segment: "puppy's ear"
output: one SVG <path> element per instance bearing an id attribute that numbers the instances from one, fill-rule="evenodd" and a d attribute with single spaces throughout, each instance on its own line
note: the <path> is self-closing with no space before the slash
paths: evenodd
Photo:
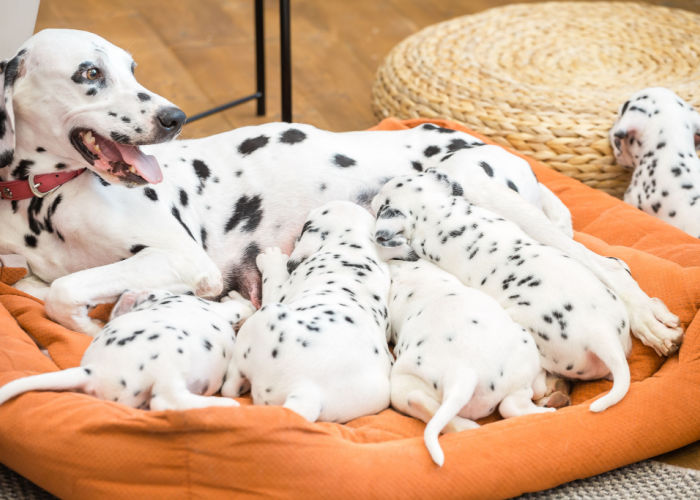
<path id="1" fill-rule="evenodd" d="M 638 141 L 638 130 L 634 127 L 627 127 L 620 121 L 611 129 L 610 140 L 617 163 L 621 166 L 630 169 L 634 168 L 634 159 L 631 150 L 635 142 Z"/>
<path id="2" fill-rule="evenodd" d="M 24 74 L 24 56 L 25 52 L 23 49 L 13 58 L 7 61 L 0 61 L 0 168 L 7 166 L 12 162 L 15 146 L 15 123 L 13 105 L 13 96 L 15 84 L 18 78 Z"/>
<path id="3" fill-rule="evenodd" d="M 131 311 L 144 301 L 149 298 L 150 292 L 146 290 L 128 290 L 123 292 L 111 312 L 109 319 L 110 321 L 117 317 L 127 313 Z"/>

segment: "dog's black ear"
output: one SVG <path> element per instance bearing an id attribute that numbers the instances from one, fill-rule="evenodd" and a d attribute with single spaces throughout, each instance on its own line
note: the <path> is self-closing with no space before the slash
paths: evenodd
<path id="1" fill-rule="evenodd" d="M 15 135 L 13 103 L 13 97 L 14 87 L 17 80 L 24 72 L 24 49 L 13 58 L 8 61 L 4 61 L 0 62 L 0 168 L 5 167 L 11 163 L 14 155 L 15 143 Z"/>

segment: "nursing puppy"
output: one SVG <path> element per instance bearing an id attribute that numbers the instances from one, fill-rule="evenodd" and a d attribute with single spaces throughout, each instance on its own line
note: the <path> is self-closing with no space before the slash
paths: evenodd
<path id="1" fill-rule="evenodd" d="M 226 302 L 211 302 L 189 295 L 177 295 L 164 291 L 128 291 L 123 294 L 113 309 L 110 320 L 91 343 L 85 352 L 79 367 L 17 379 L 0 388 L 0 404 L 17 395 L 32 390 L 72 390 L 84 392 L 100 399 L 117 402 L 134 408 L 158 410 L 180 410 L 213 406 L 238 406 L 236 400 L 211 396 L 219 391 L 230 364 L 235 344 L 234 325 L 252 314 L 254 310 L 250 302 L 235 294 Z"/>
<path id="2" fill-rule="evenodd" d="M 610 392 L 590 405 L 592 411 L 601 411 L 621 400 L 629 389 L 630 377 L 626 356 L 631 348 L 628 313 L 624 303 L 587 268 L 559 250 L 536 242 L 515 224 L 500 217 L 488 210 L 472 204 L 462 197 L 461 189 L 443 174 L 432 172 L 414 176 L 397 177 L 385 184 L 373 201 L 373 208 L 377 210 L 376 240 L 390 251 L 389 256 L 412 260 L 422 256 L 458 277 L 465 285 L 475 287 L 495 298 L 515 321 L 529 330 L 540 352 L 542 368 L 568 378 L 588 380 L 612 375 L 614 383 Z"/>
<path id="3" fill-rule="evenodd" d="M 391 373 L 391 404 L 397 409 L 427 423 L 424 434 L 425 443 L 434 462 L 442 467 L 445 456 L 438 442 L 438 434 L 449 424 L 449 430 L 455 431 L 478 427 L 474 420 L 490 415 L 498 405 L 500 414 L 505 418 L 534 413 L 550 412 L 555 409 L 538 407 L 532 401 L 533 397 L 542 397 L 545 389 L 545 373 L 541 368 L 537 348 L 528 332 L 513 321 L 496 301 L 481 291 L 464 286 L 458 279 L 429 262 L 422 259 L 413 262 L 392 260 L 389 264 L 392 280 L 389 309 L 396 360 Z"/>
<path id="4" fill-rule="evenodd" d="M 249 319 L 240 330 L 234 356 L 236 370 L 250 382 L 254 404 L 283 405 L 313 422 L 317 420 L 343 422 L 365 415 L 376 413 L 388 407 L 390 398 L 389 376 L 392 359 L 387 346 L 388 326 L 386 304 L 390 281 L 386 264 L 380 260 L 373 238 L 374 220 L 368 211 L 350 202 L 333 201 L 311 211 L 289 260 L 278 248 L 266 250 L 256 258 L 262 276 L 262 308 Z M 221 391 L 225 395 L 237 392 L 232 373 Z"/>

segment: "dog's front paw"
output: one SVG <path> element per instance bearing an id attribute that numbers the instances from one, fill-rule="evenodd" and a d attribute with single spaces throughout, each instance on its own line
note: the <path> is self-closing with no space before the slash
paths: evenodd
<path id="1" fill-rule="evenodd" d="M 71 300 L 70 292 L 63 287 L 59 280 L 56 280 L 49 290 L 45 303 L 45 310 L 49 318 L 67 328 L 73 331 L 84 333 L 93 337 L 98 336 L 104 324 L 88 316 L 89 310 L 88 304 L 81 304 Z"/>
<path id="2" fill-rule="evenodd" d="M 279 247 L 268 247 L 256 257 L 256 264 L 263 276 L 273 273 L 277 273 L 280 269 L 286 271 L 288 256 L 283 253 Z"/>
<path id="3" fill-rule="evenodd" d="M 651 297 L 645 307 L 639 307 L 630 311 L 630 326 L 632 333 L 646 345 L 653 348 L 660 356 L 669 356 L 679 349 L 683 336 L 683 330 L 678 317 L 670 311 L 660 299 Z"/>
<path id="4" fill-rule="evenodd" d="M 200 274 L 195 277 L 194 291 L 197 296 L 204 297 L 214 297 L 220 295 L 223 290 L 223 278 L 219 269 L 212 265 L 212 268 L 203 273 Z"/>

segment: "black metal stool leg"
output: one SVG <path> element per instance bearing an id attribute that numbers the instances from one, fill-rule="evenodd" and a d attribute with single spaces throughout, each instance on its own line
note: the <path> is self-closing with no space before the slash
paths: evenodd
<path id="1" fill-rule="evenodd" d="M 266 111 L 265 67 L 264 24 L 264 9 L 263 0 L 255 0 L 255 33 L 256 55 L 256 75 L 257 93 L 260 97 L 257 97 L 257 116 L 264 116 Z"/>
<path id="2" fill-rule="evenodd" d="M 282 120 L 288 122 L 292 122 L 292 94 L 291 81 L 292 77 L 291 58 L 291 41 L 290 18 L 290 0 L 280 0 L 279 4 L 280 16 L 280 46 L 281 50 L 280 54 L 281 64 L 281 88 Z"/>

